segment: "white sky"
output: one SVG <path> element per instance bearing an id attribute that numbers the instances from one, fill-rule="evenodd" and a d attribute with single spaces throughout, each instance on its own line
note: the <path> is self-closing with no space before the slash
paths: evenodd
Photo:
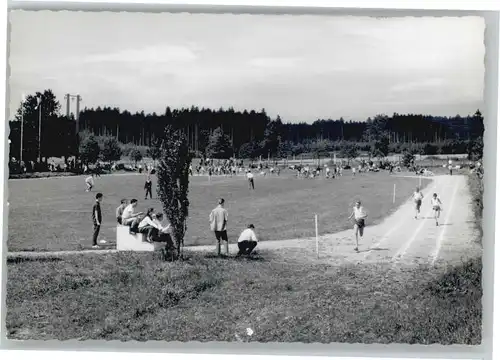
<path id="1" fill-rule="evenodd" d="M 64 93 L 80 94 L 83 98 L 81 107 L 116 106 L 123 110 L 163 113 L 167 105 L 173 108 L 194 106 L 216 108 L 233 106 L 236 110 L 265 108 L 272 117 L 279 114 L 285 122 L 313 121 L 319 118 L 340 118 L 362 120 L 380 113 L 423 113 L 435 115 L 471 114 L 482 106 L 484 75 L 484 20 L 479 17 L 445 18 L 388 18 L 313 16 L 291 16 L 211 14 L 169 14 L 57 12 L 43 11 L 33 12 L 15 11 L 10 14 L 11 33 L 10 48 L 10 108 L 13 116 L 22 96 L 51 87 L 65 109 Z"/>

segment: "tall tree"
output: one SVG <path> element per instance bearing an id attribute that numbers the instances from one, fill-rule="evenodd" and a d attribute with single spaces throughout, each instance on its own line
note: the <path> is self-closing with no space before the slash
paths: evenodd
<path id="1" fill-rule="evenodd" d="M 101 152 L 103 160 L 108 162 L 117 161 L 121 159 L 122 153 L 121 147 L 115 137 L 106 137 L 108 138 L 104 139 L 102 151 Z"/>
<path id="2" fill-rule="evenodd" d="M 165 214 L 171 225 L 172 229 L 172 234 L 176 244 L 177 250 L 177 255 L 182 255 L 182 249 L 184 242 L 184 236 L 187 228 L 186 221 L 189 214 L 188 210 L 189 208 L 188 192 L 189 188 L 189 168 L 192 160 L 186 137 L 180 130 L 176 130 L 170 125 L 165 128 L 164 136 L 161 140 L 161 159 L 157 169 L 158 187 L 158 192 Z"/>

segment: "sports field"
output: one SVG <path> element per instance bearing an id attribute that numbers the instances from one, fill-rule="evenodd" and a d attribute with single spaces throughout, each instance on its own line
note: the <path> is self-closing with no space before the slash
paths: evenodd
<path id="1" fill-rule="evenodd" d="M 347 219 L 356 199 L 361 199 L 369 213 L 368 226 L 376 224 L 409 198 L 420 179 L 393 176 L 384 173 L 364 173 L 353 176 L 348 174 L 336 179 L 298 179 L 290 173 L 279 176 L 256 177 L 254 190 L 249 190 L 245 177 L 213 177 L 209 183 L 208 177 L 195 176 L 190 179 L 190 214 L 185 242 L 186 246 L 214 244 L 213 234 L 209 230 L 208 217 L 211 209 L 215 207 L 219 197 L 225 198 L 229 217 L 228 234 L 231 242 L 235 242 L 239 233 L 249 223 L 254 223 L 261 241 L 299 238 L 315 236 L 314 213 L 319 215 L 319 234 L 332 233 L 350 228 L 351 224 Z M 85 192 L 84 176 L 59 178 L 9 180 L 9 200 L 8 251 L 30 251 L 77 250 L 90 248 L 92 231 L 91 211 L 95 194 L 101 191 L 104 195 L 102 206 L 104 216 L 100 239 L 106 239 L 109 248 L 113 248 L 115 243 L 115 210 L 122 198 L 138 198 L 140 210 L 152 207 L 160 211 L 162 207 L 159 199 L 144 200 L 144 175 L 125 174 L 104 176 L 95 179 L 95 186 L 91 193 Z M 153 178 L 153 196 L 156 196 L 156 178 Z M 393 204 L 394 184 L 396 188 L 396 198 Z M 422 187 L 430 181 L 422 179 Z"/>
<path id="2" fill-rule="evenodd" d="M 206 178 L 193 178 L 191 189 L 192 208 L 187 243 L 212 244 L 212 237 L 207 225 L 208 212 L 219 195 L 227 198 L 233 243 L 238 230 L 251 220 L 266 240 L 258 245 L 254 259 L 216 258 L 209 253 L 213 246 L 190 247 L 186 252 L 187 260 L 173 263 L 163 262 L 150 253 L 49 253 L 45 256 L 12 255 L 8 257 L 7 307 L 6 322 L 8 337 L 12 339 L 106 339 L 113 340 L 315 342 L 442 344 L 480 344 L 482 323 L 481 248 L 476 239 L 470 193 L 464 176 L 436 176 L 424 190 L 426 196 L 435 191 L 439 193 L 445 208 L 439 227 L 430 218 L 430 208 L 425 199 L 420 220 L 414 219 L 409 195 L 420 179 L 413 177 L 394 177 L 381 173 L 334 179 L 257 178 L 255 193 L 248 190 L 244 178 L 217 178 L 209 184 Z M 88 248 L 92 194 L 83 192 L 83 178 L 58 178 L 54 179 L 11 181 L 9 250 L 50 249 Z M 105 176 L 96 181 L 96 191 L 107 193 L 103 208 L 106 214 L 105 237 L 114 236 L 114 207 L 121 196 L 120 187 L 128 188 L 131 195 L 140 198 L 143 176 Z M 360 196 L 371 215 L 359 253 L 353 251 L 352 231 L 335 231 L 350 228 L 346 218 L 353 201 Z M 318 259 L 311 240 L 289 238 L 313 235 L 313 212 L 321 213 L 321 236 Z M 397 189 L 396 204 L 391 204 L 394 183 Z M 156 200 L 142 205 L 158 204 Z"/>

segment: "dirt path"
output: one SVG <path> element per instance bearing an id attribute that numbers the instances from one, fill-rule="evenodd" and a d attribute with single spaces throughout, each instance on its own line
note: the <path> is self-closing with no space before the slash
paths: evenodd
<path id="1" fill-rule="evenodd" d="M 354 242 L 352 230 L 321 236 L 319 240 L 319 260 L 316 254 L 315 238 L 260 242 L 257 249 L 278 251 L 290 260 L 326 262 L 330 263 L 357 262 L 379 262 L 391 263 L 395 266 L 415 265 L 425 263 L 433 265 L 457 263 L 464 259 L 482 254 L 481 248 L 474 240 L 477 235 L 474 226 L 470 195 L 468 190 L 465 176 L 458 175 L 454 176 L 435 176 L 432 183 L 427 186 L 424 192 L 424 199 L 419 220 L 414 218 L 413 201 L 409 200 L 379 225 L 369 226 L 365 229 L 365 236 L 360 245 L 360 253 L 354 252 Z M 443 203 L 444 210 L 441 214 L 440 225 L 436 226 L 432 218 L 430 199 L 434 192 L 438 193 Z M 197 251 L 214 251 L 215 246 L 195 246 L 186 249 Z M 230 244 L 230 253 L 238 252 L 236 244 Z"/>
<path id="2" fill-rule="evenodd" d="M 482 254 L 481 248 L 474 240 L 477 236 L 473 221 L 473 213 L 471 207 L 471 198 L 468 190 L 465 176 L 458 175 L 454 176 L 435 176 L 432 183 L 424 189 L 424 198 L 420 218 L 414 220 L 413 201 L 409 200 L 379 225 L 369 226 L 365 229 L 365 236 L 360 245 L 360 253 L 354 252 L 353 230 L 321 236 L 319 240 L 319 260 L 317 256 L 315 238 L 310 238 L 260 242 L 257 249 L 274 251 L 281 255 L 288 261 L 309 262 L 314 261 L 332 263 L 358 262 L 365 263 L 369 262 L 390 263 L 395 267 L 421 264 L 425 263 L 433 265 L 457 263 L 464 259 Z M 21 256 L 25 257 L 56 256 L 87 253 L 100 254 L 117 252 L 113 249 L 100 250 L 41 252 L 8 252 L 9 257 Z M 436 226 L 432 218 L 430 199 L 434 192 L 438 193 L 443 203 L 444 210 L 441 215 L 440 225 Z M 192 246 L 185 249 L 192 251 L 214 252 L 216 246 Z M 237 244 L 230 244 L 230 253 L 234 255 L 237 251 Z"/>

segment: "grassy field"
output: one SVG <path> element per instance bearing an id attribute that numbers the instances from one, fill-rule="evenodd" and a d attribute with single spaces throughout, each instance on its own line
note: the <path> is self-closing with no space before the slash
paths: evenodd
<path id="1" fill-rule="evenodd" d="M 481 259 L 447 270 L 426 267 L 391 270 L 387 264 L 334 266 L 285 262 L 274 254 L 262 252 L 254 259 L 220 259 L 193 253 L 188 261 L 168 263 L 153 259 L 154 254 L 120 254 L 78 256 L 30 261 L 10 259 L 8 267 L 6 327 L 8 339 L 62 340 L 75 339 L 203 341 L 316 342 L 443 344 L 479 344 L 481 340 Z M 246 327 L 255 331 L 252 336 L 246 335 Z"/>
<path id="2" fill-rule="evenodd" d="M 256 191 L 249 191 L 245 178 L 240 176 L 233 178 L 214 177 L 209 184 L 207 177 L 191 177 L 189 198 L 191 203 L 187 234 L 185 240 L 185 245 L 205 245 L 214 243 L 213 234 L 209 231 L 208 214 L 216 206 L 218 197 L 224 197 L 229 214 L 228 234 L 231 242 L 235 242 L 239 232 L 249 223 L 253 223 L 261 240 L 275 240 L 314 236 L 314 213 L 319 215 L 319 230 L 321 234 L 344 230 L 352 226 L 347 218 L 355 200 L 360 198 L 369 213 L 368 226 L 376 224 L 407 199 L 418 183 L 418 179 L 412 178 L 393 177 L 384 172 L 378 173 L 359 174 L 354 178 L 349 174 L 337 179 L 297 179 L 291 174 L 284 173 L 279 177 L 256 177 Z M 144 175 L 118 175 L 96 178 L 94 191 L 90 193 L 85 192 L 84 176 L 43 179 L 9 180 L 9 196 L 8 251 L 29 251 L 76 250 L 90 247 L 92 230 L 91 211 L 95 194 L 100 191 L 104 194 L 103 209 L 103 224 L 100 238 L 107 240 L 111 248 L 115 242 L 115 210 L 121 198 L 138 198 L 141 211 L 149 206 L 162 211 L 162 206 L 158 199 L 143 200 Z M 393 185 L 396 184 L 396 203 L 392 202 Z M 429 182 L 423 179 L 423 186 Z M 152 185 L 156 188 L 156 178 Z M 157 195 L 154 188 L 153 196 Z"/>

